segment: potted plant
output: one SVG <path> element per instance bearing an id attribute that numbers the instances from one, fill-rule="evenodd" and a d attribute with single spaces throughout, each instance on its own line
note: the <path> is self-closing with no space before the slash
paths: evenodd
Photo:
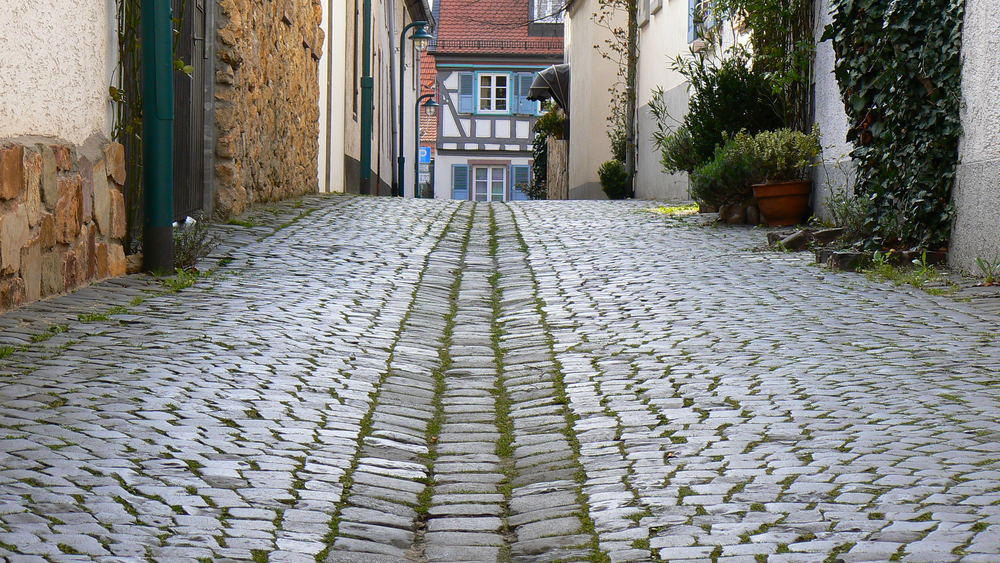
<path id="1" fill-rule="evenodd" d="M 813 132 L 808 134 L 787 129 L 763 132 L 743 141 L 748 142 L 753 164 L 753 193 L 765 222 L 770 226 L 789 226 L 803 223 L 808 216 L 812 182 L 807 179 L 807 173 L 821 150 L 818 127 L 814 127 Z"/>

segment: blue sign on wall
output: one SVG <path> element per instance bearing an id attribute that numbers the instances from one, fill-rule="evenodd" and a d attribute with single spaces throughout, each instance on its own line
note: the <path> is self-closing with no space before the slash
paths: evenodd
<path id="1" fill-rule="evenodd" d="M 432 159 L 432 151 L 431 147 L 419 147 L 419 163 L 430 163 Z"/>

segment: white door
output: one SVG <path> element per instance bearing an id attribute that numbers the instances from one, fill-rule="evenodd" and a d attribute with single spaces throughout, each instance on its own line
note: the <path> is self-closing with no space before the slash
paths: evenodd
<path id="1" fill-rule="evenodd" d="M 506 189 L 506 176 L 507 168 L 503 166 L 498 166 L 494 167 L 474 167 L 474 200 L 483 202 L 490 201 L 503 201 Z"/>

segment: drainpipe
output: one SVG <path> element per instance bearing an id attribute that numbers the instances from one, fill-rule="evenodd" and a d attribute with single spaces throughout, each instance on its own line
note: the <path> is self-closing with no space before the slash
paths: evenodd
<path id="1" fill-rule="evenodd" d="M 144 223 L 143 236 L 144 268 L 151 272 L 172 272 L 174 268 L 173 243 L 173 130 L 174 112 L 172 32 L 170 0 L 142 0 L 141 25 L 142 38 L 143 114 L 143 177 Z"/>
<path id="2" fill-rule="evenodd" d="M 361 145 L 360 164 L 361 168 L 360 183 L 360 194 L 371 194 L 371 172 L 372 142 L 374 102 L 373 98 L 374 80 L 372 76 L 371 62 L 372 56 L 372 0 L 363 0 L 363 33 L 362 56 L 361 99 Z"/>

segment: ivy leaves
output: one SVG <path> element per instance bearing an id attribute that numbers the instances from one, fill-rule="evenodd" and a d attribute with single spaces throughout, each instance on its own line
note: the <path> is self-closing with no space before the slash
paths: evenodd
<path id="1" fill-rule="evenodd" d="M 832 40 L 837 57 L 835 72 L 851 127 L 848 139 L 856 146 L 851 155 L 857 167 L 857 191 L 871 200 L 868 223 L 876 234 L 872 246 L 902 245 L 933 249 L 947 245 L 953 212 L 951 201 L 961 128 L 959 111 L 961 95 L 961 31 L 964 14 L 964 0 L 831 0 L 832 23 L 825 30 L 823 40 Z"/>

